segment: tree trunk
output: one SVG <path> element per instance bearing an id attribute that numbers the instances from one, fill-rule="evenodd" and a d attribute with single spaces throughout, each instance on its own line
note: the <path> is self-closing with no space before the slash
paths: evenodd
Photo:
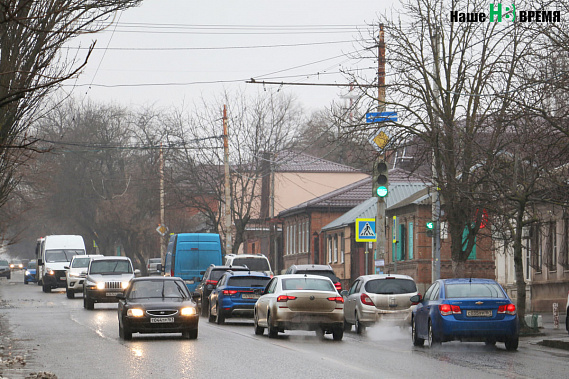
<path id="1" fill-rule="evenodd" d="M 525 209 L 525 203 L 521 202 L 519 205 L 516 220 L 514 242 L 514 262 L 517 296 L 516 305 L 520 328 L 525 328 L 528 326 L 525 322 L 526 296 L 526 286 L 523 269 L 523 249 L 522 245 L 523 229 L 523 217 Z"/>

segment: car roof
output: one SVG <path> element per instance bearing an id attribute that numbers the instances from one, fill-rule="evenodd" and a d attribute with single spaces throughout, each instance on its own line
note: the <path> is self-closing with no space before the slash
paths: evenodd
<path id="1" fill-rule="evenodd" d="M 92 261 L 99 260 L 126 260 L 130 261 L 130 258 L 123 256 L 102 256 L 98 257 L 93 257 Z"/>
<path id="2" fill-rule="evenodd" d="M 226 254 L 227 259 L 228 258 L 230 257 L 235 258 L 263 258 L 267 259 L 267 257 L 263 254 Z"/>
<path id="3" fill-rule="evenodd" d="M 71 258 L 73 259 L 78 258 L 90 258 L 103 257 L 104 255 L 97 254 L 89 255 L 84 255 L 80 254 L 82 255 L 75 255 Z"/>
<path id="4" fill-rule="evenodd" d="M 212 271 L 215 270 L 226 271 L 230 270 L 239 271 L 249 271 L 250 269 L 245 266 L 239 265 L 222 265 L 218 266 L 214 266 L 212 267 Z"/>
<path id="5" fill-rule="evenodd" d="M 332 282 L 328 277 L 323 276 L 319 275 L 305 274 L 285 274 L 281 275 L 275 276 L 283 279 L 294 278 L 308 278 L 326 280 L 326 279 Z"/>
<path id="6" fill-rule="evenodd" d="M 496 281 L 492 279 L 480 278 L 452 278 L 448 279 L 442 279 L 441 281 L 446 284 L 450 284 L 469 283 L 497 283 Z"/>
<path id="7" fill-rule="evenodd" d="M 414 280 L 411 276 L 400 274 L 374 274 L 372 275 L 364 275 L 359 277 L 358 279 L 362 279 L 366 281 L 377 279 L 385 279 L 389 278 L 404 279 L 410 280 L 414 281 Z"/>
<path id="8" fill-rule="evenodd" d="M 239 276 L 255 276 L 271 278 L 264 272 L 254 271 L 248 271 L 250 270 L 245 271 L 241 270 L 242 271 L 234 271 L 230 270 L 228 271 L 227 271 L 226 275 Z"/>
<path id="9" fill-rule="evenodd" d="M 164 281 L 182 281 L 184 280 L 178 277 L 155 276 L 147 276 L 145 277 L 137 277 L 130 280 L 133 281 L 159 281 L 157 280 Z"/>
<path id="10" fill-rule="evenodd" d="M 297 270 L 315 270 L 324 271 L 326 270 L 334 272 L 330 265 L 310 264 L 301 264 L 299 265 L 291 265 L 290 268 L 294 268 Z"/>

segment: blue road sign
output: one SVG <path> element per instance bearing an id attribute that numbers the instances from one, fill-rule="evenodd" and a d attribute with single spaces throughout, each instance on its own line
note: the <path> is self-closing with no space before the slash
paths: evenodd
<path id="1" fill-rule="evenodd" d="M 357 242 L 376 242 L 377 238 L 375 230 L 376 226 L 376 222 L 375 219 L 356 219 L 356 232 L 357 230 L 356 239 Z"/>
<path id="2" fill-rule="evenodd" d="M 366 113 L 366 123 L 372 123 L 383 122 L 388 121 L 397 122 L 397 112 L 368 112 L 370 113 Z"/>

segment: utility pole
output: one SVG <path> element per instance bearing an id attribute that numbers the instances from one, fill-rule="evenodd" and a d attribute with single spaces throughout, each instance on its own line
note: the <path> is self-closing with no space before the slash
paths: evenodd
<path id="1" fill-rule="evenodd" d="M 163 147 L 161 142 L 160 147 L 159 156 L 159 160 L 160 192 L 160 226 L 161 230 L 165 230 L 165 217 L 164 194 L 164 164 Z M 165 250 L 164 237 L 165 233 L 160 233 L 160 255 L 163 263 L 165 256 Z"/>
<path id="2" fill-rule="evenodd" d="M 432 282 L 440 278 L 440 261 L 441 257 L 440 242 L 440 198 L 438 188 L 438 180 L 436 160 L 437 158 L 433 147 L 432 162 L 432 179 L 433 190 L 431 195 L 432 218 L 434 225 L 432 243 Z M 436 26 L 433 44 L 434 46 L 434 79 L 435 77 L 434 90 L 435 98 L 433 103 L 436 104 L 439 100 L 440 94 L 439 90 L 440 76 L 440 68 L 439 64 L 440 54 L 440 29 Z M 438 116 L 435 115 L 435 119 L 433 121 L 433 131 L 435 139 L 435 143 L 438 143 L 438 131 L 439 125 Z"/>
<path id="3" fill-rule="evenodd" d="M 227 114 L 226 105 L 224 105 L 223 112 L 223 129 L 224 151 L 225 184 L 224 186 L 225 202 L 225 232 L 226 250 L 226 254 L 232 253 L 232 241 L 231 228 L 232 224 L 231 219 L 231 205 L 230 182 L 229 162 L 228 139 L 228 135 Z"/>

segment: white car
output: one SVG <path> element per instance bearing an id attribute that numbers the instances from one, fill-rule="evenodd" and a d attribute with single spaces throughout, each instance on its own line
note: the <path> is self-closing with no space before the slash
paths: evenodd
<path id="1" fill-rule="evenodd" d="M 271 269 L 270 263 L 266 256 L 262 254 L 225 254 L 225 266 L 245 266 L 252 271 L 263 272 L 268 275 L 272 277 L 274 275 Z"/>
<path id="2" fill-rule="evenodd" d="M 83 288 L 85 277 L 85 275 L 80 274 L 88 269 L 89 263 L 93 257 L 101 257 L 104 255 L 75 255 L 72 259 L 69 265 L 64 267 L 67 271 L 66 272 L 66 290 L 67 298 L 72 299 L 74 298 L 75 293 L 83 292 Z"/>

